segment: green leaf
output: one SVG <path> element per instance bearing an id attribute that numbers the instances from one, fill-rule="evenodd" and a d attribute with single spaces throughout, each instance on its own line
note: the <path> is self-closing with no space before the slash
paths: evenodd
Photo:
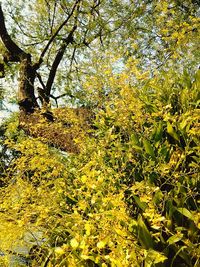
<path id="1" fill-rule="evenodd" d="M 180 122 L 179 126 L 180 130 L 183 130 L 188 124 L 188 120 L 184 119 L 186 120 L 184 120 L 181 122 Z"/>
<path id="2" fill-rule="evenodd" d="M 150 143 L 145 139 L 144 138 L 143 142 L 145 150 L 145 152 L 149 155 L 154 159 L 155 159 L 155 156 L 154 151 Z"/>
<path id="3" fill-rule="evenodd" d="M 135 145 L 140 146 L 139 138 L 138 137 L 136 133 L 132 133 L 130 139 L 132 144 Z"/>
<path id="4" fill-rule="evenodd" d="M 177 234 L 172 236 L 167 240 L 168 245 L 169 244 L 170 245 L 175 243 L 181 240 L 183 236 L 183 234 Z"/>
<path id="5" fill-rule="evenodd" d="M 161 190 L 159 190 L 155 192 L 153 199 L 154 203 L 158 205 L 163 199 L 164 195 L 163 197 L 163 194 Z"/>
<path id="6" fill-rule="evenodd" d="M 154 136 L 154 139 L 156 142 L 161 140 L 163 132 L 163 125 L 161 121 L 160 121 L 157 127 L 156 128 Z"/>
<path id="7" fill-rule="evenodd" d="M 182 254 L 182 256 L 181 255 L 181 251 L 182 252 L 187 249 L 187 246 L 181 246 L 179 250 L 177 251 L 175 255 L 172 259 L 171 264 L 170 266 L 174 266 L 174 264 L 173 264 L 178 255 L 180 255 L 181 257 L 186 260 L 186 257 L 185 259 L 184 255 L 187 256 L 187 254 L 185 253 Z M 189 266 L 191 266 L 190 264 Z"/>
<path id="8" fill-rule="evenodd" d="M 177 209 L 181 214 L 190 219 L 193 220 L 193 216 L 190 211 L 185 208 L 177 208 Z"/>
<path id="9" fill-rule="evenodd" d="M 142 151 L 142 147 L 141 147 L 139 139 L 136 133 L 132 133 L 130 138 L 132 147 L 135 149 L 139 151 Z"/>
<path id="10" fill-rule="evenodd" d="M 167 257 L 159 252 L 158 252 L 154 250 L 150 249 L 148 252 L 148 253 L 145 259 L 145 267 L 148 267 L 155 266 L 155 264 L 161 263 L 165 261 L 167 258 Z"/>
<path id="11" fill-rule="evenodd" d="M 141 202 L 139 197 L 135 196 L 133 196 L 134 199 L 138 207 L 144 211 L 145 211 L 145 210 L 147 206 L 148 205 L 144 202 Z"/>
<path id="12" fill-rule="evenodd" d="M 143 220 L 141 215 L 139 215 L 138 218 L 138 237 L 141 244 L 145 249 L 149 249 L 154 247 L 154 243 L 150 233 L 145 224 Z"/>
<path id="13" fill-rule="evenodd" d="M 173 127 L 170 122 L 167 122 L 167 133 L 177 141 L 179 141 L 179 139 L 178 135 L 175 131 Z"/>
<path id="14" fill-rule="evenodd" d="M 158 154 L 159 152 L 159 156 L 160 156 L 165 159 L 166 162 L 170 161 L 169 160 L 169 155 L 170 151 L 168 147 L 164 144 L 163 144 L 159 150 Z"/>

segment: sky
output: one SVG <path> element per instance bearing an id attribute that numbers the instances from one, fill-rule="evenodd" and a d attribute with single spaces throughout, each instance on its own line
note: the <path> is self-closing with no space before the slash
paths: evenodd
<path id="1" fill-rule="evenodd" d="M 3 107 L 1 107 L 0 112 L 0 124 L 2 124 L 12 113 L 13 112 L 17 111 L 18 109 L 17 105 L 11 104 L 3 103 Z"/>

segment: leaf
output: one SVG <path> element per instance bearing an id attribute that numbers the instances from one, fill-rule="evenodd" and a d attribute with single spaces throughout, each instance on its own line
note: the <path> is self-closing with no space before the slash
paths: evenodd
<path id="1" fill-rule="evenodd" d="M 133 196 L 134 199 L 138 207 L 144 211 L 145 211 L 145 210 L 147 206 L 147 204 L 143 202 L 141 202 L 139 197 L 135 196 Z"/>
<path id="2" fill-rule="evenodd" d="M 159 122 L 158 126 L 157 127 L 154 135 L 154 139 L 156 142 L 161 140 L 163 132 L 163 126 L 162 122 Z"/>
<path id="3" fill-rule="evenodd" d="M 138 137 L 136 133 L 132 133 L 130 138 L 132 143 L 133 144 L 139 146 L 140 146 L 139 138 Z"/>
<path id="4" fill-rule="evenodd" d="M 177 251 L 175 255 L 172 259 L 170 267 L 171 266 L 175 265 L 173 264 L 175 260 L 180 253 L 186 249 L 187 249 L 187 246 L 181 246 L 179 250 Z M 181 257 L 184 259 L 186 258 L 184 256 Z M 187 254 L 184 253 L 183 255 L 185 254 L 187 257 Z"/>
<path id="5" fill-rule="evenodd" d="M 159 252 L 158 252 L 154 250 L 150 249 L 148 252 L 148 253 L 145 259 L 145 266 L 149 267 L 154 266 L 155 266 L 155 264 L 161 263 L 165 261 L 167 258 L 167 257 Z"/>
<path id="6" fill-rule="evenodd" d="M 158 205 L 163 199 L 164 196 L 161 190 L 157 190 L 159 191 L 156 191 L 153 198 L 153 202 Z"/>
<path id="7" fill-rule="evenodd" d="M 183 234 L 177 234 L 172 236 L 167 240 L 168 245 L 169 244 L 170 245 L 175 243 L 181 240 L 183 236 Z"/>
<path id="8" fill-rule="evenodd" d="M 140 151 L 142 151 L 142 148 L 136 145 L 133 145 L 132 147 L 137 150 Z"/>
<path id="9" fill-rule="evenodd" d="M 150 143 L 145 139 L 144 138 L 143 142 L 146 153 L 152 157 L 154 160 L 155 158 L 155 156 L 154 151 Z"/>
<path id="10" fill-rule="evenodd" d="M 73 205 L 77 203 L 78 201 L 74 198 L 70 196 L 66 196 L 66 202 L 69 204 Z"/>
<path id="11" fill-rule="evenodd" d="M 141 215 L 139 215 L 138 220 L 138 237 L 141 244 L 145 249 L 153 248 L 154 247 L 154 243 L 150 233 L 145 224 L 143 220 Z"/>
<path id="12" fill-rule="evenodd" d="M 167 122 L 167 133 L 177 141 L 179 141 L 179 139 L 178 135 L 175 131 L 173 127 L 170 122 Z"/>
<path id="13" fill-rule="evenodd" d="M 74 238 L 70 240 L 70 244 L 72 247 L 72 248 L 76 249 L 79 245 L 78 241 Z"/>
<path id="14" fill-rule="evenodd" d="M 63 255 L 65 252 L 63 248 L 61 247 L 55 247 L 55 251 L 54 249 L 56 255 Z"/>
<path id="15" fill-rule="evenodd" d="M 193 220 L 193 216 L 189 210 L 185 208 L 177 208 L 177 209 L 181 214 L 190 219 Z"/>
<path id="16" fill-rule="evenodd" d="M 104 248 L 106 244 L 106 241 L 100 241 L 97 243 L 97 247 L 100 249 Z"/>
<path id="17" fill-rule="evenodd" d="M 164 158 L 167 163 L 169 160 L 169 150 L 164 143 L 161 148 L 159 150 L 159 155 Z"/>
<path id="18" fill-rule="evenodd" d="M 179 127 L 180 125 L 180 130 L 183 130 L 188 124 L 188 120 L 184 119 L 186 120 L 183 120 L 181 123 L 180 121 Z"/>
<path id="19" fill-rule="evenodd" d="M 136 133 L 132 133 L 130 138 L 132 147 L 137 150 L 138 150 L 142 151 L 142 147 L 141 147 L 139 139 Z"/>
<path id="20" fill-rule="evenodd" d="M 91 232 L 91 225 L 88 223 L 85 224 L 86 235 L 89 236 Z"/>

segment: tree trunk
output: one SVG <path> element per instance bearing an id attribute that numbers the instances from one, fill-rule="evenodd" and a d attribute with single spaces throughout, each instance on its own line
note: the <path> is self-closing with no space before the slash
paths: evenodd
<path id="1" fill-rule="evenodd" d="M 31 56 L 27 53 L 20 61 L 20 76 L 19 80 L 18 97 L 18 104 L 19 102 L 20 111 L 27 113 L 33 113 L 36 108 L 39 108 L 39 106 L 36 99 L 34 91 L 34 83 L 36 76 L 36 70 L 34 66 L 32 66 L 31 61 Z"/>

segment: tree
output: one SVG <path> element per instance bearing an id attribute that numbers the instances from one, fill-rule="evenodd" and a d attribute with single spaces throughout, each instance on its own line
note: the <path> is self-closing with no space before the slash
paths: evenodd
<path id="1" fill-rule="evenodd" d="M 198 1 L 180 2 L 172 1 L 156 2 L 144 1 L 140 3 L 136 1 L 84 1 L 78 0 L 65 2 L 61 1 L 35 1 L 31 3 L 25 2 L 20 2 L 13 5 L 12 1 L 9 3 L 11 7 L 7 6 L 7 10 L 15 24 L 9 30 L 14 33 L 8 33 L 2 8 L 0 10 L 0 21 L 1 27 L 0 34 L 4 47 L 2 56 L 5 64 L 14 63 L 19 63 L 19 72 L 18 101 L 21 112 L 26 113 L 32 113 L 42 105 L 37 102 L 39 97 L 44 109 L 48 109 L 51 97 L 56 100 L 60 97 L 53 96 L 53 85 L 58 85 L 58 80 L 65 79 L 69 85 L 70 79 L 76 80 L 75 75 L 72 75 L 75 70 L 80 70 L 78 63 L 90 60 L 91 56 L 90 49 L 97 50 L 101 53 L 99 44 L 108 48 L 108 44 L 114 47 L 122 49 L 122 54 L 128 52 L 128 58 L 132 55 L 138 57 L 142 57 L 141 63 L 145 68 L 149 68 L 149 62 L 154 63 L 155 68 L 161 64 L 165 60 L 181 56 L 185 50 L 184 45 L 184 37 L 187 41 L 193 34 L 193 41 L 197 34 L 199 20 L 195 18 L 199 7 Z M 4 64 L 1 62 L 1 76 L 5 77 Z M 58 73 L 59 65 L 64 72 L 60 78 Z M 64 63 L 69 65 L 69 71 L 67 75 Z M 68 89 L 68 96 L 73 96 L 73 92 Z M 180 45 L 184 49 L 180 54 Z M 61 81 L 63 88 L 65 83 Z M 151 16 L 155 17 L 153 21 Z"/>
<path id="2" fill-rule="evenodd" d="M 13 40 L 7 30 L 2 9 L 0 10 L 1 20 L 1 30 L 0 35 L 6 50 L 3 54 L 3 59 L 4 63 L 19 62 L 20 77 L 19 78 L 19 103 L 20 109 L 27 113 L 33 113 L 35 109 L 39 107 L 35 91 L 38 90 L 38 95 L 43 105 L 47 106 L 50 100 L 52 88 L 58 67 L 62 60 L 67 48 L 71 45 L 69 49 L 71 54 L 71 61 L 75 61 L 75 53 L 78 48 L 83 46 L 87 47 L 98 38 L 103 41 L 104 36 L 108 35 L 110 31 L 111 18 L 110 17 L 106 20 L 105 15 L 109 15 L 110 10 L 106 10 L 105 4 L 103 4 L 99 1 L 88 2 L 86 1 L 72 1 L 66 4 L 62 2 L 52 1 L 48 3 L 45 1 L 36 1 L 28 7 L 26 19 L 29 15 L 29 8 L 36 10 L 41 7 L 41 13 L 37 14 L 30 14 L 30 19 L 27 20 L 29 28 L 19 22 L 20 15 L 13 15 L 15 22 L 20 28 L 18 37 L 23 33 L 28 47 L 34 39 L 36 39 L 30 50 L 36 50 L 32 53 L 25 51 L 24 47 L 22 48 Z M 46 63 L 46 72 L 49 67 L 49 73 L 46 78 L 46 82 L 42 82 L 44 78 L 40 76 L 39 71 Z M 42 88 L 34 88 L 36 79 L 38 79 Z M 30 31 L 31 27 L 35 27 L 34 34 L 28 34 L 27 31 Z M 39 19 L 38 24 L 33 23 L 34 19 Z M 44 35 L 37 34 L 41 29 Z M 16 5 L 18 12 L 21 5 Z M 112 16 L 113 19 L 119 15 L 119 11 L 117 15 Z M 39 21 L 43 26 L 39 25 Z M 113 9 L 112 14 L 115 14 Z M 63 16 L 63 21 L 60 17 Z M 121 23 L 123 18 L 120 19 Z"/>
<path id="3" fill-rule="evenodd" d="M 17 37 L 13 39 L 7 29 L 2 8 L 0 8 L 0 34 L 3 45 L 3 61 L 1 64 L 1 73 L 2 79 L 5 75 L 5 65 L 12 63 L 18 63 L 19 73 L 18 96 L 18 102 L 20 110 L 20 126 L 30 133 L 30 123 L 36 123 L 36 118 L 31 116 L 36 111 L 43 110 L 43 115 L 49 122 L 54 120 L 52 113 L 48 111 L 50 107 L 50 97 L 57 101 L 61 97 L 68 94 L 64 93 L 57 97 L 53 95 L 52 91 L 59 65 L 63 62 L 62 61 L 66 56 L 72 70 L 73 62 L 76 62 L 77 55 L 77 51 L 90 47 L 91 43 L 98 39 L 100 43 L 113 31 L 115 31 L 115 26 L 111 23 L 118 23 L 117 28 L 121 28 L 124 23 L 123 21 L 127 13 L 127 3 L 123 7 L 124 13 L 119 9 L 117 1 L 115 10 L 108 8 L 108 4 L 100 1 L 82 1 L 78 0 L 65 3 L 61 1 L 35 1 L 31 4 L 25 3 L 16 4 L 14 9 L 9 11 L 17 26 Z M 25 38 L 25 44 L 17 44 L 20 38 Z M 24 8 L 26 15 L 21 14 L 20 8 Z M 23 16 L 25 16 L 23 24 L 19 23 Z M 31 13 L 31 9 L 35 11 L 40 10 L 38 13 Z M 44 72 L 44 77 L 40 74 L 40 70 Z M 46 130 L 43 129 L 43 138 Z M 83 61 L 85 57 L 83 53 L 82 59 Z M 36 83 L 40 85 L 36 89 Z M 62 63 L 61 68 L 65 68 Z M 53 141 L 49 139 L 49 144 Z M 25 49 L 27 45 L 29 49 Z M 30 28 L 32 32 L 30 35 Z M 69 52 L 66 53 L 67 48 Z"/>

